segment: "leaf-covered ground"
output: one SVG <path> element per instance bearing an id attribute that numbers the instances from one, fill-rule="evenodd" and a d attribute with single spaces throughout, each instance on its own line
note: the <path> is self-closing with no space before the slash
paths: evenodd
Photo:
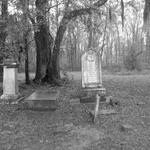
<path id="1" fill-rule="evenodd" d="M 119 102 L 119 104 L 115 106 L 110 106 L 118 112 L 117 114 L 109 115 L 100 115 L 96 124 L 92 124 L 90 116 L 85 109 L 84 105 L 76 103 L 71 103 L 72 99 L 76 98 L 82 94 L 81 89 L 80 74 L 76 73 L 74 77 L 74 81 L 61 87 L 51 87 L 48 85 L 38 86 L 33 84 L 29 86 L 22 84 L 20 86 L 20 93 L 26 96 L 37 89 L 53 89 L 60 90 L 61 93 L 59 99 L 59 106 L 57 110 L 53 112 L 43 112 L 24 110 L 20 110 L 17 105 L 0 105 L 0 150 L 148 150 L 150 146 L 150 75 L 108 75 L 104 76 L 103 86 L 107 89 L 107 95 L 112 95 L 114 100 Z"/>

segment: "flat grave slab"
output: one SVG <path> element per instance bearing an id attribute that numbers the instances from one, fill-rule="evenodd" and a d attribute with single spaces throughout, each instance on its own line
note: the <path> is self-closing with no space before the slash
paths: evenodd
<path id="1" fill-rule="evenodd" d="M 33 93 L 28 97 L 24 100 L 24 102 L 26 109 L 39 110 L 56 110 L 57 106 L 57 100 L 59 97 L 59 91 L 41 90 L 37 90 L 39 91 L 36 91 Z"/>

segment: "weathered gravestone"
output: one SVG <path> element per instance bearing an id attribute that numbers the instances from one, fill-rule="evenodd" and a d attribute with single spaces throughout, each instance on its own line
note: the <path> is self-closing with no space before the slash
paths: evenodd
<path id="1" fill-rule="evenodd" d="M 94 121 L 93 119 L 94 123 L 96 119 L 98 114 L 99 107 L 99 103 L 101 96 L 104 96 L 106 91 L 102 86 L 102 75 L 101 62 L 101 58 L 100 53 L 92 50 L 89 50 L 83 54 L 81 59 L 82 63 L 82 87 L 83 87 L 85 91 L 89 92 L 90 91 L 96 91 L 95 100 L 96 98 L 96 104 L 94 110 Z M 82 99 L 81 100 L 82 102 Z"/>
<path id="2" fill-rule="evenodd" d="M 86 52 L 82 55 L 82 61 L 81 59 L 82 63 L 82 87 L 85 88 L 97 88 L 102 87 L 102 78 L 101 63 L 101 59 L 100 54 L 92 50 L 90 50 Z"/>
<path id="3" fill-rule="evenodd" d="M 105 94 L 105 88 L 103 88 L 102 83 L 102 74 L 101 61 L 101 57 L 100 53 L 93 50 L 90 50 L 88 51 L 83 54 L 81 59 L 82 63 L 82 89 L 83 87 L 85 91 L 97 91 L 97 93 L 101 94 Z"/>
<path id="4" fill-rule="evenodd" d="M 2 94 L 1 99 L 9 100 L 13 100 L 18 98 L 19 94 L 18 87 L 17 76 L 18 70 L 18 66 L 17 62 L 12 59 L 6 59 L 2 65 L 3 65 L 3 96 Z"/>

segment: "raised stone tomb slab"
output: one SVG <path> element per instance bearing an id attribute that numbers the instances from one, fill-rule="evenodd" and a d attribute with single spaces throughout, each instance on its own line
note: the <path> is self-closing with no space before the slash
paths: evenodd
<path id="1" fill-rule="evenodd" d="M 39 91 L 36 91 L 33 93 L 28 97 L 24 100 L 24 104 L 26 105 L 26 109 L 39 110 L 43 111 L 46 110 L 56 110 L 57 106 L 57 101 L 59 97 L 59 91 L 42 90 L 37 90 Z"/>

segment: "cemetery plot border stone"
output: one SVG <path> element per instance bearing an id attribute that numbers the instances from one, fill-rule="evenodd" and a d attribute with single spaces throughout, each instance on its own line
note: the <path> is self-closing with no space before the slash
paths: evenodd
<path id="1" fill-rule="evenodd" d="M 59 97 L 60 92 L 59 91 L 51 90 L 53 91 L 47 90 L 40 90 L 36 91 L 33 93 L 23 101 L 24 110 L 25 109 L 29 109 L 37 111 L 43 111 L 52 110 L 56 110 L 58 105 L 58 101 L 57 101 Z"/>

